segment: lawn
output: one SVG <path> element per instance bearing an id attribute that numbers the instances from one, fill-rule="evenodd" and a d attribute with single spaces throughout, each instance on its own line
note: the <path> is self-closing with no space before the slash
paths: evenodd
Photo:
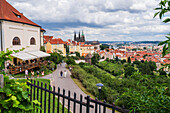
<path id="1" fill-rule="evenodd" d="M 47 89 L 49 89 L 50 81 L 51 80 L 45 79 L 32 79 L 35 80 L 36 86 L 38 83 L 37 83 L 39 80 L 39 85 L 41 86 L 41 81 L 43 84 L 44 89 L 45 87 L 45 82 L 47 85 Z M 45 91 L 42 91 L 42 113 L 44 113 L 44 109 L 45 105 L 44 107 L 45 103 Z M 53 109 L 53 96 L 54 95 L 50 94 L 50 113 L 54 111 L 52 111 Z M 48 112 L 49 97 L 49 93 L 47 91 L 46 96 L 46 112 Z M 39 95 L 37 99 L 37 88 L 35 88 L 35 100 L 38 100 L 40 102 L 41 95 L 40 97 L 41 93 L 41 91 L 39 88 Z M 57 111 L 58 100 L 55 96 L 55 111 Z M 62 105 L 63 104 L 59 103 L 59 113 L 62 113 Z M 21 82 L 25 82 L 28 80 L 24 79 L 19 79 L 16 81 Z M 68 111 L 65 107 L 64 112 L 68 112 Z M 34 94 L 34 89 L 33 87 L 32 94 Z M 39 109 L 37 113 L 40 113 L 40 109 Z M 34 100 L 34 96 L 32 96 L 33 101 Z M 52 87 L 50 87 L 50 90 L 52 90 Z M 34 81 L 33 82 L 34 84 Z"/>

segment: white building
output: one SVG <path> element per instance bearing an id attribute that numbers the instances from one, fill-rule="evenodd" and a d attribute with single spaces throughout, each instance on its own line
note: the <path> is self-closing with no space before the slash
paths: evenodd
<path id="1" fill-rule="evenodd" d="M 40 26 L 26 18 L 23 14 L 18 11 L 13 7 L 5 0 L 0 0 L 0 51 L 6 51 L 7 47 L 8 48 L 11 50 L 17 50 L 23 48 L 25 48 L 25 51 L 30 50 L 39 50 L 41 45 L 43 45 L 43 36 L 40 35 L 43 35 L 41 28 L 41 26 Z"/>
<path id="2" fill-rule="evenodd" d="M 30 60 L 33 58 L 38 58 L 46 56 L 48 56 L 50 55 L 42 52 L 40 52 L 40 46 L 43 46 L 43 35 L 45 30 L 41 28 L 42 27 L 38 25 L 27 18 L 21 13 L 12 6 L 5 0 L 0 0 L 0 51 L 6 51 L 7 47 L 10 50 L 18 50 L 24 48 L 25 48 L 24 51 L 20 52 L 16 54 L 13 54 L 11 55 L 15 57 L 15 64 L 17 64 L 16 58 L 19 61 Z M 33 54 L 31 53 L 39 53 L 39 55 Z M 24 56 L 23 54 L 24 52 Z M 32 58 L 31 56 L 32 54 Z M 29 56 L 31 57 L 28 57 Z"/>

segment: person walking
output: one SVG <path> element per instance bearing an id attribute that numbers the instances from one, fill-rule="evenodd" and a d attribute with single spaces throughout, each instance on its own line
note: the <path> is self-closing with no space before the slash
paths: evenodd
<path id="1" fill-rule="evenodd" d="M 28 77 L 28 70 L 26 68 L 25 73 L 25 78 Z"/>
<path id="2" fill-rule="evenodd" d="M 32 79 L 34 76 L 34 72 L 35 71 L 31 70 Z"/>
<path id="3" fill-rule="evenodd" d="M 60 72 L 61 78 L 63 76 L 63 72 L 61 70 Z"/>
<path id="4" fill-rule="evenodd" d="M 65 69 L 64 74 L 65 79 L 66 78 L 67 72 Z"/>
<path id="5" fill-rule="evenodd" d="M 37 78 L 39 78 L 39 71 L 37 70 L 36 74 L 37 72 Z"/>
<path id="6" fill-rule="evenodd" d="M 41 72 L 42 78 L 44 75 L 44 71 Z"/>

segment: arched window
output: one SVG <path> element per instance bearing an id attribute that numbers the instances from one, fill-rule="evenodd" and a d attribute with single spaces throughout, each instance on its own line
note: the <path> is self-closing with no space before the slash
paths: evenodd
<path id="1" fill-rule="evenodd" d="M 35 42 L 35 38 L 32 37 L 30 40 L 30 45 L 35 45 L 36 43 Z"/>
<path id="2" fill-rule="evenodd" d="M 14 37 L 13 41 L 13 45 L 22 45 L 20 43 L 20 39 L 18 37 Z"/>

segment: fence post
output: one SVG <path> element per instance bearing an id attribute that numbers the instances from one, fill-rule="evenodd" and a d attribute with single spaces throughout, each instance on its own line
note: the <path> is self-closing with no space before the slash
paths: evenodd
<path id="1" fill-rule="evenodd" d="M 87 101 L 86 105 L 87 103 L 86 109 L 86 113 L 90 113 L 90 96 L 87 96 Z"/>
<path id="2" fill-rule="evenodd" d="M 0 87 L 3 88 L 4 86 L 4 79 L 3 74 L 0 74 Z"/>

